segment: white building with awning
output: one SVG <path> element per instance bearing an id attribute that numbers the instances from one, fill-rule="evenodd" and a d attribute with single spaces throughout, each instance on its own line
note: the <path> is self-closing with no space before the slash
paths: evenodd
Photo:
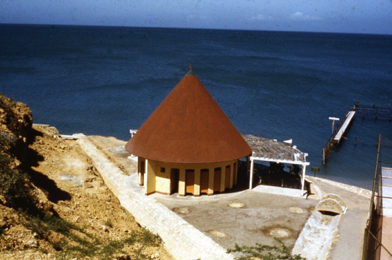
<path id="1" fill-rule="evenodd" d="M 252 150 L 252 154 L 250 157 L 250 170 L 249 189 L 252 189 L 254 174 L 254 167 L 255 161 L 267 162 L 272 163 L 293 165 L 297 165 L 301 167 L 301 189 L 302 190 L 265 185 L 258 185 L 255 189 L 262 191 L 272 193 L 303 197 L 304 196 L 306 167 L 310 164 L 306 161 L 307 153 L 303 153 L 291 144 L 291 140 L 280 142 L 274 139 L 263 138 L 251 135 L 243 135 L 243 137 Z"/>

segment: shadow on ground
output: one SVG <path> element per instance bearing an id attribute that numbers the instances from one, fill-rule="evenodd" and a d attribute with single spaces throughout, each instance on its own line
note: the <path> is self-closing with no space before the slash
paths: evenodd
<path id="1" fill-rule="evenodd" d="M 37 167 L 40 162 L 44 161 L 44 157 L 36 151 L 30 148 L 30 145 L 25 152 L 25 156 L 22 160 L 21 169 L 23 169 L 30 177 L 31 182 L 37 187 L 43 191 L 47 197 L 50 202 L 56 203 L 61 200 L 71 200 L 71 196 L 68 192 L 64 191 L 57 187 L 56 183 L 45 175 L 40 172 L 34 170 L 32 167 Z M 29 144 L 34 143 L 37 139 L 37 137 L 42 137 L 43 133 L 36 130 L 32 128 L 32 132 L 29 138 Z"/>

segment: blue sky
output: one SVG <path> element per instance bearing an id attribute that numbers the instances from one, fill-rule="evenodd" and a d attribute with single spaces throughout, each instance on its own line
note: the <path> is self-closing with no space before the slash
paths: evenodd
<path id="1" fill-rule="evenodd" d="M 123 26 L 162 27 L 198 28 L 232 29 L 303 31 L 363 33 L 392 34 L 392 0 L 191 0 L 54 0 L 0 0 L 0 23 L 47 24 Z"/>

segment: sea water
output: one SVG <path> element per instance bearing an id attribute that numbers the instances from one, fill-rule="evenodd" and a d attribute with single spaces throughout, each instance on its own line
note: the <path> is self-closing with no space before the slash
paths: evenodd
<path id="1" fill-rule="evenodd" d="M 331 117 L 343 118 L 349 109 L 358 101 L 360 106 L 389 108 L 392 101 L 392 35 L 340 34 L 289 32 L 144 28 L 24 25 L 0 25 L 0 93 L 28 104 L 32 110 L 35 123 L 45 123 L 57 127 L 62 134 L 83 133 L 90 135 L 114 136 L 125 141 L 130 138 L 129 129 L 138 129 L 187 72 L 191 63 L 194 72 L 240 132 L 283 141 L 289 139 L 302 151 L 309 154 L 310 167 L 320 167 L 316 176 L 371 189 L 376 158 L 378 133 L 392 139 L 392 124 L 389 112 L 379 113 L 376 120 L 373 112 L 358 113 L 340 145 L 327 160 L 327 165 L 322 166 L 322 149 L 331 135 Z M 309 168 L 307 174 L 314 175 Z"/>

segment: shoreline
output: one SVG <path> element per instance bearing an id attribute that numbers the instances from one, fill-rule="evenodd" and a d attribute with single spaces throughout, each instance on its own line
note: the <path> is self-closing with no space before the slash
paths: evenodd
<path id="1" fill-rule="evenodd" d="M 321 182 L 327 183 L 334 186 L 359 195 L 370 199 L 372 192 L 372 190 L 367 189 L 357 186 L 341 182 L 335 181 L 320 177 L 316 177 L 308 175 L 306 175 L 305 178 L 311 180 L 311 181 L 316 180 L 323 181 Z M 59 134 L 59 136 L 65 140 L 75 140 L 79 138 L 78 134 L 79 135 L 84 135 L 89 138 L 90 137 L 112 138 L 118 141 L 123 142 L 128 142 L 126 141 L 118 138 L 114 136 L 94 135 L 86 135 L 83 133 L 75 133 L 71 135 L 65 134 Z M 33 125 L 45 126 L 56 129 L 56 127 L 51 126 L 47 124 L 35 124 Z"/>

